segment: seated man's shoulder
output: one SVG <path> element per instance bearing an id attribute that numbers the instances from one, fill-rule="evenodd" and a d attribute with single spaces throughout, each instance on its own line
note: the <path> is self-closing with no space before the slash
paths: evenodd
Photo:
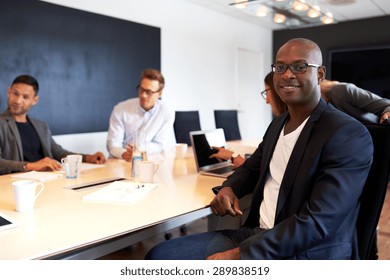
<path id="1" fill-rule="evenodd" d="M 351 116 L 344 112 L 338 109 L 333 105 L 332 104 L 328 104 L 328 108 L 327 109 L 324 113 L 323 116 L 327 118 L 335 119 L 336 122 L 354 121 L 359 122 Z"/>
<path id="2" fill-rule="evenodd" d="M 322 119 L 322 125 L 326 124 L 328 130 L 333 129 L 331 128 L 337 129 L 341 127 L 347 126 L 351 126 L 355 128 L 356 129 L 360 128 L 364 128 L 364 125 L 360 122 L 351 116 L 339 110 L 332 106 L 330 106 L 330 108 L 324 112 L 324 113 L 321 119 Z"/>
<path id="3" fill-rule="evenodd" d="M 137 98 L 131 98 L 126 100 L 125 100 L 118 103 L 114 106 L 114 109 L 122 109 L 135 106 L 135 105 L 139 104 L 139 99 Z"/>
<path id="4" fill-rule="evenodd" d="M 2 122 L 10 118 L 12 118 L 12 116 L 7 112 L 9 111 L 6 111 L 0 114 L 0 121 Z"/>

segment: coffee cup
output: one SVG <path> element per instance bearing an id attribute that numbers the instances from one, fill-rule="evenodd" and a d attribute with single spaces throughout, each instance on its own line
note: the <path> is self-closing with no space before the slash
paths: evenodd
<path id="1" fill-rule="evenodd" d="M 176 158 L 185 158 L 187 154 L 188 146 L 188 144 L 184 143 L 177 143 L 176 146 Z"/>
<path id="2" fill-rule="evenodd" d="M 139 164 L 139 178 L 140 182 L 148 183 L 152 183 L 153 181 L 154 174 L 155 174 L 159 167 L 160 166 L 156 163 L 149 161 L 140 161 Z"/>
<path id="3" fill-rule="evenodd" d="M 61 159 L 61 162 L 65 170 L 67 180 L 68 179 L 74 179 L 78 177 L 80 173 L 82 160 L 82 155 L 69 155 L 64 158 Z"/>
<path id="4" fill-rule="evenodd" d="M 12 183 L 14 198 L 16 211 L 23 213 L 33 212 L 35 202 L 37 197 L 43 192 L 44 186 L 42 183 L 31 180 L 20 180 Z M 37 191 L 37 187 L 40 186 L 38 193 Z"/>

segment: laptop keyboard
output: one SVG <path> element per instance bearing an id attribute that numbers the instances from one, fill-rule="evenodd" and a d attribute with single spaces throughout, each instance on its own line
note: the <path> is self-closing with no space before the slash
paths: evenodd
<path id="1" fill-rule="evenodd" d="M 233 170 L 233 166 L 224 166 L 224 167 L 213 169 L 208 172 L 211 172 L 217 174 L 223 174 L 229 172 Z"/>

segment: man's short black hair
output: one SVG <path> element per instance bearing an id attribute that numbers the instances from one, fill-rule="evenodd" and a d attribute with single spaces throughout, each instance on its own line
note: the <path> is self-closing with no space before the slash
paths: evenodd
<path id="1" fill-rule="evenodd" d="M 17 77 L 16 77 L 12 83 L 12 85 L 19 83 L 27 84 L 28 85 L 32 86 L 35 92 L 35 95 L 38 95 L 39 87 L 39 85 L 36 79 L 33 77 L 29 75 L 21 75 Z"/>

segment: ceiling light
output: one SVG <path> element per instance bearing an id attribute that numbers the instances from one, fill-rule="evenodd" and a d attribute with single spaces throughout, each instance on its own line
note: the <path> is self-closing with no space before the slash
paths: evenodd
<path id="1" fill-rule="evenodd" d="M 321 22 L 324 24 L 330 24 L 334 22 L 333 14 L 330 12 L 326 12 L 324 16 L 321 17 Z"/>
<path id="2" fill-rule="evenodd" d="M 244 0 L 235 0 L 234 4 L 235 3 L 234 7 L 235 6 L 238 9 L 243 9 L 247 7 L 248 1 Z"/>
<path id="3" fill-rule="evenodd" d="M 316 18 L 320 16 L 321 15 L 320 8 L 318 5 L 315 5 L 311 7 L 308 12 L 307 15 L 312 18 Z"/>
<path id="4" fill-rule="evenodd" d="M 292 4 L 292 9 L 296 11 L 305 11 L 309 9 L 309 7 L 305 2 L 305 0 L 294 0 Z"/>
<path id="5" fill-rule="evenodd" d="M 284 23 L 286 20 L 286 16 L 280 13 L 275 13 L 274 18 L 274 22 L 277 23 Z"/>
<path id="6" fill-rule="evenodd" d="M 268 8 L 266 6 L 262 5 L 261 5 L 257 8 L 256 13 L 256 15 L 259 17 L 263 17 L 268 15 Z"/>
<path id="7" fill-rule="evenodd" d="M 240 11 L 252 16 L 265 18 L 264 20 L 269 19 L 275 23 L 282 24 L 288 28 L 292 28 L 312 26 L 326 24 L 334 23 L 335 20 L 331 12 L 329 12 L 326 6 L 316 0 L 236 0 L 228 5 L 241 9 Z"/>

